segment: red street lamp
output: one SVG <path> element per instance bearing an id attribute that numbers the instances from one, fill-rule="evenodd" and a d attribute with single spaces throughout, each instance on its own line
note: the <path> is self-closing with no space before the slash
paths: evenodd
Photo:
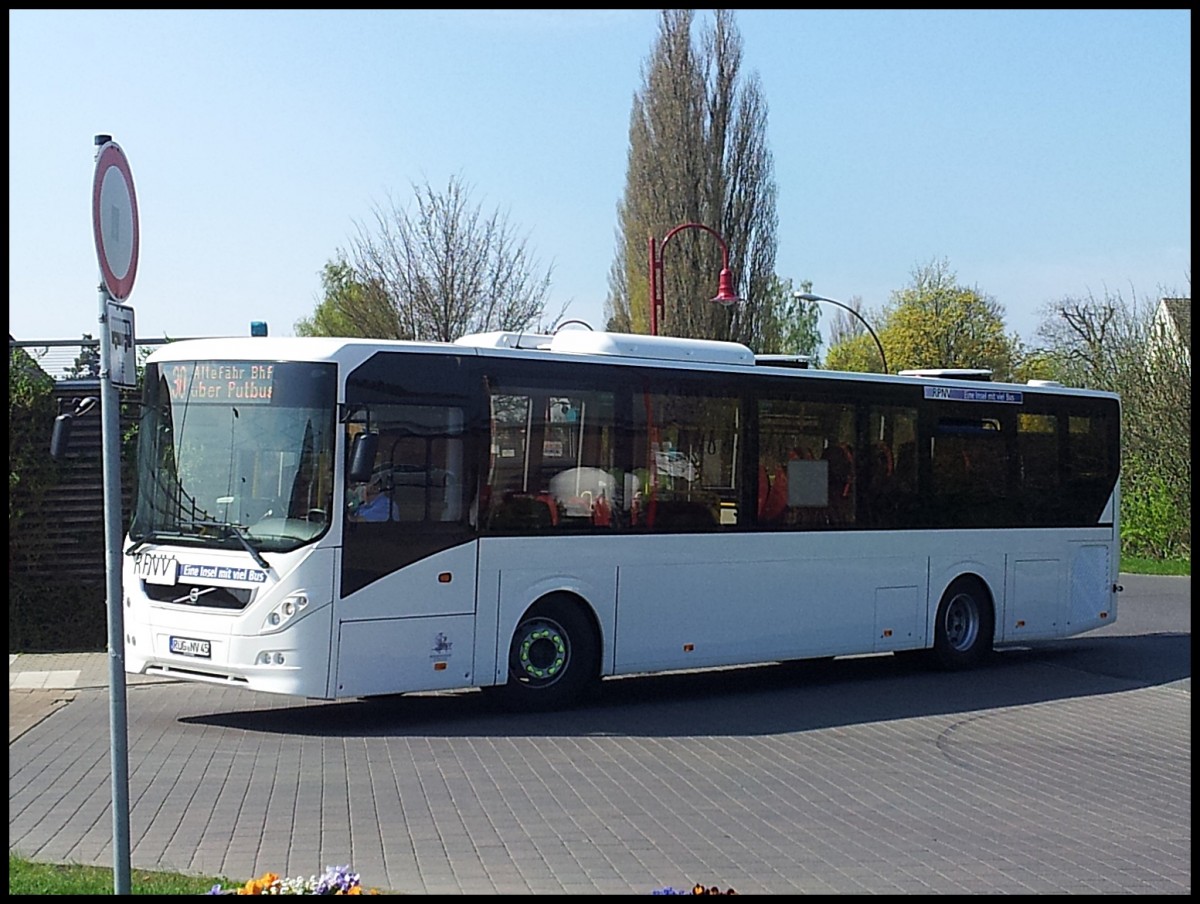
<path id="1" fill-rule="evenodd" d="M 728 248 L 724 239 L 712 228 L 700 223 L 689 222 L 677 226 L 668 232 L 662 241 L 661 246 L 657 246 L 655 238 L 651 236 L 649 240 L 650 333 L 657 336 L 661 310 L 664 315 L 662 276 L 662 252 L 671 238 L 681 231 L 691 228 L 703 230 L 713 236 L 719 244 L 722 252 L 723 265 L 719 275 L 718 293 L 711 301 L 724 305 L 728 305 L 741 301 L 733 291 L 731 274 L 728 265 Z"/>

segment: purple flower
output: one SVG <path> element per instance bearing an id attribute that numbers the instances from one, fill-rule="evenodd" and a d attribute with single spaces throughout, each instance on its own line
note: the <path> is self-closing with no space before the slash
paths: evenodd
<path id="1" fill-rule="evenodd" d="M 350 872 L 350 867 L 349 865 L 338 867 L 327 867 L 325 874 L 320 877 L 315 891 L 316 895 L 333 895 L 340 891 L 344 893 L 359 885 L 360 881 L 359 874 Z"/>

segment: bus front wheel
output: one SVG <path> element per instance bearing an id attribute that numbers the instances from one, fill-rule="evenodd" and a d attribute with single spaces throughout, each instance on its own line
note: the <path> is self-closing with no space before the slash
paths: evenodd
<path id="1" fill-rule="evenodd" d="M 562 708 L 581 700 L 591 685 L 599 680 L 598 643 L 594 629 L 579 603 L 559 597 L 550 597 L 538 603 L 525 613 L 515 630 L 509 649 L 507 683 L 496 687 L 496 692 L 508 708 L 527 711 L 538 711 Z"/>
<path id="2" fill-rule="evenodd" d="M 994 626 L 994 612 L 990 598 L 983 584 L 976 578 L 963 576 L 952 582 L 943 596 L 938 608 L 935 628 L 934 659 L 944 669 L 959 669 L 977 665 L 992 649 Z"/>

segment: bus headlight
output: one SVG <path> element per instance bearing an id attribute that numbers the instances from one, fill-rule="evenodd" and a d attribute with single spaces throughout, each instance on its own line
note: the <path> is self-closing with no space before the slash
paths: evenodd
<path id="1" fill-rule="evenodd" d="M 268 614 L 263 629 L 265 631 L 273 631 L 285 624 L 291 618 L 304 610 L 308 606 L 309 602 L 306 592 L 301 591 L 289 595 L 272 609 Z"/>

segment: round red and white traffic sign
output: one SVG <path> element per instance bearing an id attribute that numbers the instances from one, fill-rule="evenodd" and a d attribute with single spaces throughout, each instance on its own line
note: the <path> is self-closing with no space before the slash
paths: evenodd
<path id="1" fill-rule="evenodd" d="M 137 271 L 139 243 L 139 228 L 135 189 L 128 161 L 120 146 L 108 140 L 98 153 L 93 185 L 93 225 L 97 253 L 104 285 L 111 296 L 118 301 L 126 299 L 130 294 Z"/>

